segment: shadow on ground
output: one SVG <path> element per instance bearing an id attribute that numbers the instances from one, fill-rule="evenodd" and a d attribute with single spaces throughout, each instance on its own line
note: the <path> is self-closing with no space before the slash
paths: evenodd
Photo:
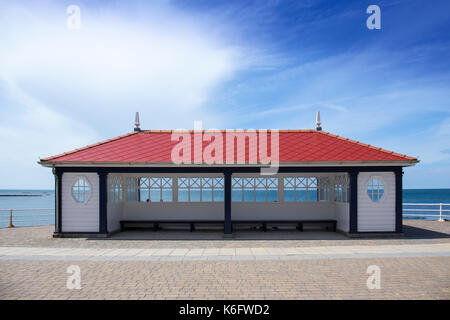
<path id="1" fill-rule="evenodd" d="M 404 238 L 413 239 L 433 239 L 446 238 L 450 238 L 450 234 L 448 233 L 436 231 L 424 228 L 413 226 L 406 225 L 403 227 L 404 231 Z M 447 223 L 449 222 L 444 222 Z"/>
<path id="2" fill-rule="evenodd" d="M 91 240 L 158 240 L 175 240 L 202 241 L 206 240 L 210 241 L 243 240 L 267 240 L 271 241 L 296 240 L 353 240 L 342 233 L 319 230 L 306 230 L 302 232 L 290 229 L 287 230 L 273 229 L 264 232 L 258 229 L 252 230 L 234 230 L 233 234 L 231 238 L 226 238 L 221 230 L 212 230 L 202 229 L 191 232 L 188 230 L 176 230 L 166 229 L 154 231 L 150 228 L 136 228 L 114 234 L 107 238 L 92 238 Z M 408 220 L 404 222 L 403 230 L 404 234 L 403 239 L 441 239 L 450 238 L 450 222 L 410 221 Z M 381 239 L 378 235 L 374 234 L 373 236 L 365 236 L 359 240 Z M 391 238 L 388 236 L 382 238 Z"/>
<path id="3" fill-rule="evenodd" d="M 151 229 L 130 229 L 120 233 L 114 234 L 107 238 L 102 238 L 102 240 L 184 240 L 193 241 L 197 240 L 201 241 L 208 240 L 214 241 L 233 240 L 343 240 L 348 239 L 344 234 L 327 231 L 306 231 L 302 232 L 291 230 L 269 230 L 265 232 L 258 230 L 234 230 L 232 237 L 224 237 L 223 231 L 219 230 L 198 230 L 191 232 L 187 230 L 174 230 L 166 229 L 155 231 Z M 97 237 L 95 240 L 99 240 Z"/>

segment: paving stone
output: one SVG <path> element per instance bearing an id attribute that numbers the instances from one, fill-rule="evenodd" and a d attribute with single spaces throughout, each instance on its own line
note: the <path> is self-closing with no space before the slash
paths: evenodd
<path id="1" fill-rule="evenodd" d="M 271 260 L 219 260 L 193 261 L 186 260 L 154 261 L 50 261 L 0 260 L 0 299 L 407 299 L 450 299 L 450 272 L 448 268 L 450 257 L 351 259 L 274 260 L 272 255 Z M 82 290 L 71 290 L 66 288 L 67 275 L 66 270 L 69 264 L 80 265 Z M 381 270 L 381 290 L 369 290 L 366 285 L 368 276 L 366 268 L 370 265 L 378 265 Z M 187 258 L 170 256 L 166 258 L 181 259 Z M 245 258 L 245 256 L 229 256 L 233 258 Z M 220 259 L 228 256 L 216 256 Z"/>
<path id="2" fill-rule="evenodd" d="M 175 242 L 177 248 L 194 248 L 198 247 L 207 248 L 217 247 L 230 248 L 249 248 L 254 246 L 259 247 L 278 247 L 282 248 L 297 247 L 351 246 L 355 245 L 362 246 L 402 244 L 432 244 L 447 243 L 450 236 L 450 222 L 425 221 L 413 220 L 404 220 L 404 229 L 405 237 L 397 239 L 393 238 L 377 238 L 351 239 L 339 233 L 330 232 L 312 231 L 299 232 L 295 231 L 270 231 L 266 232 L 254 231 L 237 231 L 233 234 L 233 238 L 224 240 L 220 231 L 213 231 L 199 230 L 194 232 L 184 231 L 157 232 L 149 231 L 130 230 L 122 233 L 117 233 L 106 239 L 98 239 L 92 238 L 88 241 L 84 238 L 51 238 L 55 226 L 18 227 L 14 228 L 0 228 L 0 246 L 29 247 L 63 247 L 97 249 L 108 248 L 173 248 Z M 179 239 L 175 241 L 166 241 L 163 239 L 175 239 Z"/>
<path id="3" fill-rule="evenodd" d="M 52 227 L 0 228 L 0 299 L 250 299 L 450 299 L 450 222 L 406 221 L 404 239 L 350 239 L 331 232 L 243 233 L 236 232 L 234 239 L 215 239 L 217 232 L 179 233 L 180 236 L 201 237 L 206 239 L 184 240 L 142 239 L 147 236 L 164 238 L 165 232 L 132 232 L 106 239 L 63 239 L 51 237 Z M 66 289 L 67 269 L 69 265 L 78 265 L 81 269 L 81 290 Z M 381 268 L 381 290 L 368 290 L 366 284 L 368 276 L 367 269 L 372 264 Z M 132 240 L 120 241 L 120 236 L 127 236 Z M 252 237 L 262 237 L 258 239 L 247 240 Z"/>

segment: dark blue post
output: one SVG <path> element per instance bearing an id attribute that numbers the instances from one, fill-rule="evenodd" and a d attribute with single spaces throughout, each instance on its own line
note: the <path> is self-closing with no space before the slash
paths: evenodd
<path id="1" fill-rule="evenodd" d="M 55 233 L 61 233 L 62 231 L 62 195 L 62 178 L 63 172 L 59 170 L 55 168 L 54 167 L 53 172 L 55 179 Z"/>
<path id="2" fill-rule="evenodd" d="M 402 181 L 403 171 L 401 167 L 399 169 L 395 171 L 396 183 L 396 220 L 395 218 L 396 223 L 395 232 L 399 233 L 403 233 L 402 222 L 402 204 L 403 200 L 402 195 Z"/>
<path id="3" fill-rule="evenodd" d="M 99 178 L 99 233 L 103 234 L 107 234 L 108 233 L 107 228 L 107 173 L 105 172 L 98 172 Z"/>
<path id="4" fill-rule="evenodd" d="M 231 210 L 231 172 L 229 171 L 225 171 L 224 174 L 224 234 L 226 235 L 230 235 L 231 237 L 232 231 Z"/>
<path id="5" fill-rule="evenodd" d="M 349 233 L 356 233 L 358 232 L 357 228 L 358 208 L 357 199 L 358 193 L 357 195 L 358 183 L 358 174 L 359 172 L 355 170 L 351 170 L 353 171 L 349 171 L 350 189 L 350 201 L 349 210 L 350 220 Z"/>

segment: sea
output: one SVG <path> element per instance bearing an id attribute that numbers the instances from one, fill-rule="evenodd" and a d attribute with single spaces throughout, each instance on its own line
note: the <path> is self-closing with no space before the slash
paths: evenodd
<path id="1" fill-rule="evenodd" d="M 54 211 L 55 205 L 55 190 L 0 190 L 0 227 L 5 227 L 9 226 L 10 209 L 13 209 L 13 224 L 16 226 L 27 226 L 50 225 L 55 223 Z M 446 220 L 450 220 L 450 189 L 403 189 L 403 210 L 404 219 L 437 220 L 439 205 L 432 205 L 443 203 L 442 209 L 447 216 Z M 20 209 L 33 209 L 31 210 L 21 211 Z M 420 214 L 420 217 L 414 216 L 416 214 Z M 407 203 L 416 205 L 404 205 Z M 409 211 L 417 209 L 421 211 Z"/>

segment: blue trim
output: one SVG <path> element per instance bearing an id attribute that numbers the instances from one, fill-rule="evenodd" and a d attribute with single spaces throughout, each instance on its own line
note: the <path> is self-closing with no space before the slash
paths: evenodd
<path id="1" fill-rule="evenodd" d="M 60 168 L 55 168 L 54 167 L 53 172 L 55 179 L 55 233 L 59 233 L 62 232 L 62 179 L 63 171 L 60 170 Z"/>
<path id="2" fill-rule="evenodd" d="M 402 204 L 403 200 L 402 193 L 402 184 L 403 172 L 402 168 L 398 168 L 394 173 L 395 173 L 396 189 L 396 205 L 395 203 L 396 209 L 395 230 L 395 232 L 399 233 L 403 233 L 402 212 Z"/>
<path id="3" fill-rule="evenodd" d="M 107 228 L 107 173 L 105 172 L 100 172 L 98 173 L 99 177 L 99 233 L 103 234 L 107 234 L 108 233 Z"/>
<path id="4" fill-rule="evenodd" d="M 350 195 L 349 216 L 350 220 L 349 221 L 349 233 L 356 233 L 358 232 L 357 228 L 358 210 L 358 205 L 357 201 L 358 193 L 358 176 L 359 172 L 355 170 L 353 170 L 348 172 L 349 176 L 350 184 Z"/>
<path id="5" fill-rule="evenodd" d="M 231 177 L 232 173 L 229 171 L 225 171 L 224 174 L 224 234 L 232 234 L 232 229 L 231 208 L 231 184 L 232 186 Z"/>
<path id="6" fill-rule="evenodd" d="M 58 167 L 56 168 L 64 172 L 90 172 L 121 173 L 202 173 L 222 173 L 226 172 L 237 173 L 259 173 L 261 167 L 215 167 L 197 166 L 193 167 L 175 166 L 170 166 L 166 167 Z M 401 166 L 355 167 L 341 166 L 343 167 L 333 167 L 327 166 L 325 167 L 280 167 L 278 171 L 280 173 L 306 173 L 341 172 L 343 173 L 355 171 L 360 172 L 382 172 L 395 171 L 402 167 Z"/>

